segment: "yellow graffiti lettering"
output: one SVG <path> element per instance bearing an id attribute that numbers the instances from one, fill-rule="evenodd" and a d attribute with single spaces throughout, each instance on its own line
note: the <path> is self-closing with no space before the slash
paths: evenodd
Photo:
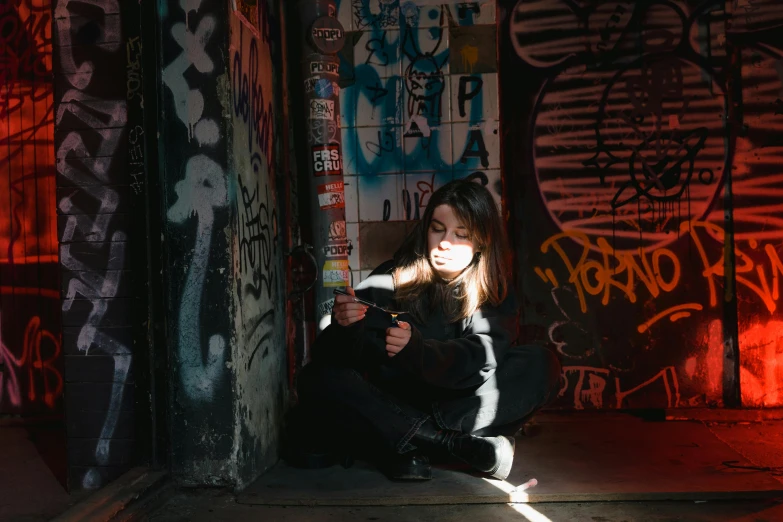
<path id="1" fill-rule="evenodd" d="M 568 282 L 575 287 L 582 312 L 587 312 L 587 296 L 601 296 L 601 303 L 605 306 L 611 302 L 613 289 L 618 291 L 631 303 L 637 302 L 639 289 L 644 288 L 651 298 L 676 290 L 681 278 L 681 261 L 671 249 L 659 248 L 650 253 L 641 248 L 634 252 L 615 250 L 604 237 L 593 240 L 582 231 L 568 230 L 554 235 L 541 244 L 541 252 L 545 254 L 551 251 L 556 253 L 568 273 Z M 757 296 L 770 312 L 775 312 L 779 298 L 783 272 L 783 261 L 773 244 L 765 244 L 761 249 L 766 255 L 763 261 L 755 261 L 747 252 L 761 248 L 757 240 L 751 239 L 746 242 L 750 250 L 741 248 L 738 241 L 734 241 L 734 273 L 738 288 L 748 290 Z M 724 286 L 726 250 L 726 232 L 717 224 L 699 221 L 681 223 L 680 232 L 690 238 L 696 250 L 701 266 L 701 274 L 707 282 L 710 308 L 718 305 L 718 284 Z M 668 315 L 673 322 L 690 314 L 684 309 L 696 309 L 691 305 L 679 305 L 686 308 L 669 309 L 640 326 L 640 332 L 648 329 L 650 325 Z M 558 287 L 558 282 L 552 268 L 533 267 L 542 280 Z M 707 241 L 723 245 L 720 256 L 712 260 L 708 254 Z M 567 254 L 565 244 L 572 245 L 575 240 L 582 248 L 577 257 Z M 726 301 L 732 298 L 733 289 L 723 287 Z M 590 251 L 599 253 L 591 258 Z"/>
<path id="2" fill-rule="evenodd" d="M 542 244 L 541 252 L 546 253 L 552 250 L 558 254 L 569 275 L 568 282 L 575 286 L 582 311 L 587 312 L 586 294 L 593 296 L 602 295 L 602 305 L 608 305 L 611 299 L 612 288 L 616 288 L 632 303 L 637 301 L 636 287 L 639 281 L 653 297 L 657 297 L 661 291 L 670 291 L 676 287 L 679 282 L 681 272 L 680 261 L 674 253 L 666 249 L 660 249 L 653 253 L 650 259 L 643 249 L 639 249 L 638 254 L 615 251 L 605 238 L 597 238 L 596 245 L 601 254 L 601 260 L 589 259 L 588 255 L 592 247 L 591 239 L 581 231 L 564 231 L 553 236 Z M 570 241 L 575 239 L 582 244 L 582 251 L 577 262 L 572 261 L 560 241 L 564 239 Z M 663 259 L 668 260 L 670 275 L 666 276 L 662 270 Z M 556 282 L 551 269 L 547 268 L 545 273 L 549 281 Z M 536 272 L 541 276 L 541 267 L 535 267 Z"/>

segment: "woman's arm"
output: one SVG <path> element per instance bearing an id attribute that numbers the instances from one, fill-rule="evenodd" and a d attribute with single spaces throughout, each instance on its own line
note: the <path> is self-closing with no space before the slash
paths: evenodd
<path id="1" fill-rule="evenodd" d="M 384 328 L 389 319 L 386 315 L 370 309 L 366 317 L 346 326 L 340 325 L 333 316 L 331 324 L 318 335 L 312 349 L 313 361 L 320 361 L 363 370 L 380 362 L 378 354 L 382 352 L 378 347 L 380 341 L 376 332 L 381 324 Z M 377 267 L 366 280 L 362 282 L 354 289 L 357 296 L 386 305 L 393 294 L 393 284 L 390 273 L 394 266 L 393 262 L 386 262 Z M 337 296 L 336 299 L 350 299 L 343 296 Z"/>
<path id="2" fill-rule="evenodd" d="M 517 316 L 515 298 L 510 294 L 503 303 L 497 307 L 485 306 L 472 316 L 461 337 L 445 341 L 440 341 L 423 338 L 420 332 L 413 327 L 409 343 L 391 359 L 388 364 L 399 368 L 434 386 L 452 389 L 461 389 L 479 386 L 493 375 L 505 352 L 515 340 Z"/>

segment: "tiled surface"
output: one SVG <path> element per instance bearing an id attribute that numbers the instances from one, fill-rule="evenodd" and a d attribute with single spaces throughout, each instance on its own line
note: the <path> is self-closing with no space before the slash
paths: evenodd
<path id="1" fill-rule="evenodd" d="M 359 221 L 401 221 L 401 191 L 404 185 L 403 174 L 389 174 L 374 176 L 360 176 L 358 185 L 359 203 Z"/>
<path id="2" fill-rule="evenodd" d="M 401 33 L 398 29 L 379 32 L 362 32 L 354 48 L 354 65 L 367 67 L 374 71 L 381 78 L 387 78 L 401 75 L 401 62 L 400 58 L 401 46 Z"/>
<path id="3" fill-rule="evenodd" d="M 374 222 L 370 223 L 360 223 L 359 230 L 360 241 L 364 247 L 361 252 L 361 268 L 365 270 L 372 270 L 382 263 L 392 258 L 395 252 L 404 238 L 407 231 L 406 224 L 402 222 Z"/>
<path id="4" fill-rule="evenodd" d="M 454 123 L 452 127 L 453 145 L 452 153 L 453 170 L 483 170 L 500 168 L 500 154 L 499 121 L 487 121 L 476 124 L 466 123 Z"/>
<path id="5" fill-rule="evenodd" d="M 496 71 L 479 74 L 453 74 L 449 62 L 461 57 L 450 56 L 452 35 L 448 25 L 458 26 L 462 39 L 467 27 L 478 25 L 476 35 L 495 26 L 495 0 L 472 4 L 418 6 L 412 2 L 389 0 L 342 0 L 338 3 L 338 17 L 347 31 L 359 31 L 352 49 L 353 62 L 347 73 L 353 81 L 343 86 L 340 97 L 346 195 L 346 218 L 349 237 L 354 246 L 349 262 L 355 284 L 368 275 L 370 270 L 389 257 L 398 246 L 409 226 L 398 223 L 413 222 L 420 217 L 432 192 L 455 177 L 461 178 L 479 171 L 500 205 L 500 143 L 498 131 L 498 83 Z M 495 42 L 474 38 L 482 47 L 481 53 L 494 52 Z"/>
<path id="6" fill-rule="evenodd" d="M 498 100 L 498 86 L 497 73 L 490 74 L 456 75 L 450 77 L 451 84 L 450 88 L 451 102 L 451 122 L 464 122 L 490 120 L 496 119 L 499 113 Z"/>
<path id="7" fill-rule="evenodd" d="M 420 171 L 445 171 L 450 170 L 450 166 L 452 154 L 452 128 L 447 125 L 430 128 L 427 136 L 404 138 L 404 168 L 405 172 Z"/>

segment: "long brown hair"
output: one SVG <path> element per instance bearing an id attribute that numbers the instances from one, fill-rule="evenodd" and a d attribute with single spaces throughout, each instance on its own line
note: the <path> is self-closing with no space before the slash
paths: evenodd
<path id="1" fill-rule="evenodd" d="M 433 193 L 429 200 L 422 219 L 407 237 L 395 255 L 396 267 L 394 271 L 395 297 L 399 305 L 418 320 L 424 320 L 435 307 L 442 307 L 451 323 L 469 317 L 487 302 L 497 307 L 507 296 L 510 276 L 510 254 L 506 237 L 496 203 L 488 190 L 477 182 L 465 180 L 453 180 Z M 476 253 L 470 265 L 453 280 L 443 280 L 434 269 L 429 261 L 428 234 L 435 208 L 447 204 L 466 228 L 476 248 Z"/>

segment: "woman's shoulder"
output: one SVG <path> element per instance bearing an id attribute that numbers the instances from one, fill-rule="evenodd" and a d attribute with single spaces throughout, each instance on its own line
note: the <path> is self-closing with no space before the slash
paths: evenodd
<path id="1" fill-rule="evenodd" d="M 518 313 L 519 305 L 516 293 L 512 285 L 509 285 L 506 290 L 506 295 L 499 303 L 495 304 L 487 301 L 478 309 L 485 312 L 490 310 L 503 315 L 513 315 Z"/>
<path id="2" fill-rule="evenodd" d="M 381 264 L 366 278 L 358 284 L 355 288 L 356 295 L 361 298 L 370 300 L 377 303 L 384 305 L 389 303 L 393 297 L 394 293 L 394 288 L 393 271 L 396 266 L 394 262 L 390 260 Z"/>
<path id="3" fill-rule="evenodd" d="M 372 271 L 370 275 L 388 274 L 392 274 L 393 270 L 397 267 L 395 261 L 390 259 L 381 264 Z"/>

